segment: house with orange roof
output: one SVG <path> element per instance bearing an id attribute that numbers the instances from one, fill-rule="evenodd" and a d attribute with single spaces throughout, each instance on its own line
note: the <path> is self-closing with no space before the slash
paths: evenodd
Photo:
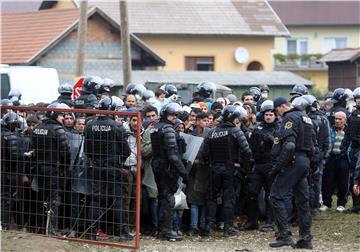
<path id="1" fill-rule="evenodd" d="M 77 43 L 77 31 L 79 20 L 79 9 L 73 8 L 71 9 L 53 9 L 25 12 L 18 12 L 2 13 L 0 61 L 3 64 L 51 67 L 57 69 L 60 78 L 60 82 L 68 82 L 73 83 L 74 75 L 76 67 Z M 120 26 L 101 10 L 95 6 L 88 9 L 88 26 L 85 56 L 84 75 L 99 75 L 104 77 L 113 78 L 107 74 L 107 70 L 122 70 L 122 62 L 120 34 Z M 165 65 L 165 61 L 159 56 L 145 43 L 136 36 L 131 34 L 132 65 L 134 70 L 152 70 Z M 114 79 L 117 85 L 120 83 L 120 79 Z"/>

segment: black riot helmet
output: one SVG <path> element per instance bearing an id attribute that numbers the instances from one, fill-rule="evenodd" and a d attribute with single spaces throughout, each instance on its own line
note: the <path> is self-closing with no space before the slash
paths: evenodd
<path id="1" fill-rule="evenodd" d="M 12 130 L 16 128 L 20 128 L 20 122 L 19 117 L 15 112 L 11 111 L 7 113 L 3 116 L 1 123 L 7 127 L 7 128 Z"/>
<path id="2" fill-rule="evenodd" d="M 50 109 L 50 111 L 46 111 L 45 116 L 49 119 L 51 119 L 56 120 L 59 115 L 63 115 L 65 113 L 63 112 L 51 111 Z M 53 109 L 51 108 L 62 109 L 69 109 L 71 108 L 67 105 L 63 103 L 53 102 L 55 103 L 50 104 L 47 108 Z"/>
<path id="3" fill-rule="evenodd" d="M 305 99 L 308 101 L 309 105 L 310 112 L 311 111 L 316 111 L 317 109 L 317 101 L 316 97 L 315 97 L 312 95 L 305 95 L 301 97 Z"/>
<path id="4" fill-rule="evenodd" d="M 358 88 L 354 89 L 353 94 L 354 99 L 359 98 L 360 96 L 360 87 L 356 87 Z"/>
<path id="5" fill-rule="evenodd" d="M 253 97 L 254 101 L 257 102 L 260 100 L 261 96 L 261 90 L 257 87 L 251 87 L 249 90 L 249 91 Z"/>
<path id="6" fill-rule="evenodd" d="M 91 77 L 86 77 L 83 82 L 83 85 L 81 93 L 84 95 L 87 95 L 92 94 L 97 96 L 101 86 L 103 84 L 103 80 L 100 77 L 96 76 L 89 76 Z"/>
<path id="7" fill-rule="evenodd" d="M 308 94 L 308 88 L 303 84 L 296 84 L 293 88 L 291 92 L 290 91 L 290 95 L 296 96 L 294 95 L 298 96 L 296 97 Z"/>
<path id="8" fill-rule="evenodd" d="M 261 105 L 260 110 L 261 113 L 267 112 L 265 111 L 274 111 L 274 105 L 273 101 L 269 100 L 264 101 Z"/>
<path id="9" fill-rule="evenodd" d="M 195 93 L 199 95 L 201 97 L 205 99 L 208 98 L 212 97 L 212 95 L 216 93 L 217 88 L 215 84 L 213 82 L 205 81 L 200 83 L 199 83 L 196 88 L 196 92 Z"/>
<path id="10" fill-rule="evenodd" d="M 311 105 L 308 100 L 304 98 L 301 96 L 296 98 L 291 102 L 293 103 L 291 103 L 294 109 L 301 111 L 305 110 L 309 107 L 311 106 Z"/>
<path id="11" fill-rule="evenodd" d="M 64 84 L 60 84 L 58 88 L 58 93 L 61 94 L 70 94 L 70 96 L 73 92 L 73 86 L 68 83 L 62 83 Z"/>
<path id="12" fill-rule="evenodd" d="M 331 100 L 332 103 L 337 104 L 337 103 L 341 104 L 345 102 L 346 102 L 346 100 L 348 96 L 346 93 L 344 88 L 338 88 L 334 90 Z"/>
<path id="13" fill-rule="evenodd" d="M 114 87 L 115 83 L 112 79 L 106 78 L 105 77 L 102 81 L 101 86 L 100 84 L 99 92 L 100 94 L 109 93 L 111 88 Z"/>
<path id="14" fill-rule="evenodd" d="M 167 98 L 175 94 L 176 96 L 178 93 L 178 91 L 175 85 L 171 84 L 165 84 L 163 85 L 159 88 L 166 92 L 166 98 Z"/>
<path id="15" fill-rule="evenodd" d="M 169 103 L 163 106 L 160 111 L 160 116 L 162 119 L 166 119 L 168 115 L 177 115 L 183 112 L 183 108 L 177 103 L 173 102 L 174 103 Z"/>
<path id="16" fill-rule="evenodd" d="M 145 102 L 146 101 L 150 99 L 155 98 L 155 93 L 151 90 L 147 90 L 143 93 L 142 98 Z"/>
<path id="17" fill-rule="evenodd" d="M 101 100 L 100 100 L 98 108 L 100 110 L 106 110 L 115 111 L 116 108 L 121 107 L 125 104 L 124 103 L 119 97 L 113 96 L 111 97 L 107 97 Z"/>
<path id="18" fill-rule="evenodd" d="M 1 99 L 1 105 L 4 106 L 12 106 L 13 104 L 11 100 L 9 99 Z"/>
<path id="19" fill-rule="evenodd" d="M 236 106 L 232 105 L 226 105 L 222 111 L 220 119 L 224 122 L 233 122 L 234 120 L 235 119 L 240 117 L 241 116 L 241 112 Z"/>
<path id="20" fill-rule="evenodd" d="M 125 91 L 126 95 L 132 94 L 133 95 L 139 95 L 141 97 L 142 95 L 146 90 L 145 86 L 141 84 L 130 83 L 127 87 Z"/>

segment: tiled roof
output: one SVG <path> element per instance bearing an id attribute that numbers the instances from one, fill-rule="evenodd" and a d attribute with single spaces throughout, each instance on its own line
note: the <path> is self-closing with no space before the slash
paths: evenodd
<path id="1" fill-rule="evenodd" d="M 172 1 L 168 0 L 139 0 L 135 1 L 128 1 L 129 25 L 130 32 L 138 34 L 187 35 L 253 35 L 276 36 L 289 36 L 288 31 L 265 0 L 225 0 L 217 1 L 201 0 L 193 1 L 176 0 Z M 119 1 L 108 1 L 90 0 L 89 4 L 99 7 L 115 20 L 119 22 L 120 18 L 119 9 Z"/>
<path id="2" fill-rule="evenodd" d="M 344 49 L 334 49 L 328 53 L 323 56 L 319 61 L 322 62 L 332 62 L 349 61 L 353 62 L 355 60 L 359 58 L 360 58 L 360 48 L 346 48 Z"/>
<path id="3" fill-rule="evenodd" d="M 347 25 L 360 25 L 360 1 L 356 0 L 348 1 L 337 0 L 337 1 L 332 0 L 330 1 L 322 0 L 312 1 L 280 0 L 270 0 L 269 3 L 279 16 L 285 25 L 296 26 L 307 26 L 326 25 L 330 26 Z"/>
<path id="4" fill-rule="evenodd" d="M 1 0 L 0 3 L 0 12 L 3 13 L 10 13 L 21 12 L 38 11 L 43 1 L 41 0 Z"/>
<path id="5" fill-rule="evenodd" d="M 181 72 L 163 71 L 132 71 L 132 82 L 137 83 L 155 82 L 162 83 L 170 82 L 175 83 L 188 83 L 196 84 L 205 80 L 229 87 L 234 86 L 257 86 L 262 84 L 266 84 L 272 86 L 292 86 L 296 84 L 302 84 L 310 86 L 314 83 L 300 76 L 288 71 L 256 71 L 234 72 L 195 71 L 185 71 Z M 122 72 L 120 71 L 109 70 L 104 72 L 91 72 L 92 75 L 102 75 L 107 76 L 115 81 L 117 85 L 123 85 L 122 80 Z"/>
<path id="6" fill-rule="evenodd" d="M 1 19 L 1 33 L 2 37 L 1 46 L 1 63 L 14 64 L 25 64 L 30 62 L 40 52 L 56 41 L 66 31 L 76 24 L 79 16 L 79 9 L 72 9 L 70 10 L 50 10 L 31 12 L 4 14 L 3 12 Z"/>
<path id="7" fill-rule="evenodd" d="M 36 60 L 40 55 L 53 46 L 77 27 L 79 16 L 79 9 L 54 9 L 31 12 L 15 13 L 3 13 L 1 17 L 1 40 L 0 63 L 11 64 L 30 64 Z M 136 44 L 148 53 L 158 61 L 160 65 L 165 65 L 165 61 L 142 41 L 134 35 L 131 35 L 131 42 Z M 88 9 L 88 17 L 96 12 L 112 25 L 119 29 L 119 25 L 102 11 L 95 7 Z"/>

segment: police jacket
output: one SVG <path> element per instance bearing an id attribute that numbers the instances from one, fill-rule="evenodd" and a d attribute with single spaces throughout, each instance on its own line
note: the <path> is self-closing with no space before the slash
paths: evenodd
<path id="1" fill-rule="evenodd" d="M 278 122 L 276 121 L 272 123 L 268 123 L 262 122 L 256 126 L 250 138 L 249 144 L 251 148 L 254 158 L 255 163 L 257 164 L 261 164 L 270 163 L 271 161 L 271 150 L 274 140 L 274 134 L 275 132 L 278 128 Z"/>
<path id="2" fill-rule="evenodd" d="M 163 171 L 176 172 L 183 177 L 187 177 L 188 174 L 182 160 L 182 155 L 186 149 L 186 145 L 184 139 L 180 137 L 179 133 L 175 131 L 173 123 L 167 120 L 161 119 L 159 123 L 155 127 L 154 132 L 151 133 L 151 140 L 153 157 L 152 164 L 153 169 L 163 169 Z"/>
<path id="3" fill-rule="evenodd" d="M 70 160 L 69 142 L 64 128 L 62 124 L 53 119 L 45 119 L 42 123 L 35 127 L 32 134 L 32 144 L 38 164 L 42 164 L 46 165 L 55 166 L 59 163 L 62 164 L 69 164 Z"/>
<path id="4" fill-rule="evenodd" d="M 90 161 L 103 162 L 107 162 L 110 164 L 114 165 L 119 168 L 130 154 L 130 149 L 128 144 L 126 140 L 126 133 L 122 125 L 116 122 L 108 116 L 98 116 L 98 117 L 88 122 L 84 130 L 85 141 L 84 150 L 87 157 Z"/>
<path id="5" fill-rule="evenodd" d="M 311 111 L 308 115 L 311 119 L 313 124 L 320 153 L 320 157 L 322 160 L 327 158 L 329 155 L 331 150 L 330 139 L 330 125 L 328 120 L 325 115 L 324 115 L 319 111 Z"/>
<path id="6" fill-rule="evenodd" d="M 316 141 L 315 133 L 313 127 L 311 119 L 303 112 L 295 109 L 290 109 L 292 110 L 287 111 L 282 118 L 283 119 L 278 131 L 276 131 L 274 140 L 274 144 L 271 152 L 274 168 L 274 170 L 281 169 L 285 167 L 291 166 L 296 152 L 306 153 L 310 159 L 314 151 L 314 144 Z"/>
<path id="7" fill-rule="evenodd" d="M 252 154 L 247 140 L 242 130 L 236 127 L 233 123 L 229 122 L 223 122 L 217 126 L 219 127 L 210 130 L 204 141 L 204 160 L 210 162 L 210 164 L 223 163 L 233 165 L 231 164 L 240 163 L 241 165 L 241 169 L 246 172 L 250 170 L 251 166 Z"/>
<path id="8" fill-rule="evenodd" d="M 57 99 L 56 101 L 60 103 L 63 103 L 69 106 L 69 107 L 73 107 L 74 105 L 74 101 L 72 99 L 72 95 L 70 94 L 60 94 L 60 95 Z"/>
<path id="9" fill-rule="evenodd" d="M 5 127 L 1 126 L 1 169 L 2 173 L 5 172 L 11 172 L 16 173 L 16 164 L 18 161 L 18 139 L 15 133 L 11 131 Z"/>
<path id="10" fill-rule="evenodd" d="M 353 111 L 348 119 L 347 123 L 347 127 L 345 132 L 345 136 L 342 143 L 341 149 L 344 151 L 348 150 L 348 149 L 350 145 L 352 149 L 356 149 L 360 148 L 360 108 L 358 108 L 354 111 Z"/>

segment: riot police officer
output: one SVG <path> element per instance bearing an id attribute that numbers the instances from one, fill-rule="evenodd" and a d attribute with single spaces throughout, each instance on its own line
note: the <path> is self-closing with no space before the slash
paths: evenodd
<path id="1" fill-rule="evenodd" d="M 233 223 L 235 199 L 235 190 L 234 180 L 237 173 L 244 175 L 250 170 L 251 162 L 251 151 L 244 134 L 236 125 L 240 122 L 241 111 L 232 105 L 228 105 L 223 109 L 221 117 L 221 123 L 209 132 L 204 141 L 204 161 L 210 164 L 210 193 L 207 205 L 207 225 L 205 235 L 212 235 L 215 222 L 217 201 L 217 197 L 221 194 L 223 205 L 224 229 L 224 236 L 235 236 L 239 235 L 239 231 L 233 227 Z"/>
<path id="2" fill-rule="evenodd" d="M 57 99 L 56 101 L 59 103 L 63 103 L 69 106 L 69 107 L 73 107 L 74 103 L 72 99 L 73 89 L 72 85 L 71 85 L 68 83 L 62 83 L 64 84 L 60 84 L 58 88 L 58 91 L 60 95 Z"/>
<path id="3" fill-rule="evenodd" d="M 203 81 L 197 85 L 196 90 L 193 95 L 193 97 L 199 97 L 204 100 L 212 102 L 213 95 L 215 94 L 217 89 L 215 84 L 212 82 L 207 81 Z"/>
<path id="4" fill-rule="evenodd" d="M 276 119 L 276 115 L 274 111 L 273 101 L 267 100 L 262 103 L 260 111 L 261 112 L 262 120 L 259 125 L 256 126 L 250 138 L 249 142 L 254 158 L 254 166 L 253 171 L 249 173 L 246 179 L 246 191 L 247 221 L 243 227 L 246 230 L 250 230 L 257 229 L 258 225 L 258 197 L 263 186 L 265 190 L 266 210 L 266 224 L 261 229 L 261 231 L 272 231 L 273 229 L 271 204 L 268 199 L 273 179 L 270 175 L 270 172 L 272 167 L 270 154 L 274 138 L 274 133 L 278 127 L 278 122 Z"/>
<path id="5" fill-rule="evenodd" d="M 295 84 L 291 92 L 290 93 L 291 96 L 290 101 L 291 103 L 295 98 L 299 97 L 303 95 L 307 95 L 308 93 L 308 88 L 303 84 Z"/>
<path id="6" fill-rule="evenodd" d="M 314 215 L 320 206 L 319 202 L 320 198 L 322 178 L 322 172 L 325 161 L 328 157 L 330 152 L 330 127 L 329 122 L 327 118 L 320 110 L 319 104 L 317 100 L 314 96 L 310 95 L 301 96 L 308 101 L 309 105 L 306 112 L 312 121 L 314 129 L 316 136 L 318 152 L 317 155 L 313 155 L 311 162 L 309 175 L 310 195 L 310 205 Z"/>
<path id="7" fill-rule="evenodd" d="M 335 89 L 332 95 L 331 102 L 333 103 L 333 107 L 328 111 L 326 113 L 326 117 L 327 115 L 330 125 L 330 127 L 333 127 L 335 123 L 335 113 L 341 111 L 345 113 L 347 117 L 348 118 L 350 114 L 348 110 L 346 109 L 348 94 L 344 88 L 339 88 Z"/>
<path id="8" fill-rule="evenodd" d="M 83 109 L 90 109 L 94 108 L 96 103 L 97 103 L 98 99 L 97 97 L 99 94 L 100 89 L 103 84 L 103 80 L 100 77 L 96 76 L 89 76 L 91 77 L 86 77 L 83 82 L 83 85 L 80 96 L 77 97 L 74 103 L 74 107 L 76 108 Z"/>
<path id="9" fill-rule="evenodd" d="M 177 189 L 177 181 L 180 175 L 185 181 L 188 174 L 181 157 L 184 147 L 185 142 L 183 140 L 175 130 L 174 125 L 178 115 L 182 110 L 181 106 L 176 103 L 169 103 L 162 108 L 160 112 L 160 122 L 155 127 L 154 131 L 151 135 L 151 140 L 153 155 L 152 165 L 154 172 L 156 184 L 157 184 L 159 193 L 158 197 L 159 203 L 159 239 L 173 240 L 177 241 L 182 240 L 182 236 L 178 235 L 173 229 L 172 224 L 172 207 L 174 207 L 174 194 Z"/>
<path id="10" fill-rule="evenodd" d="M 19 139 L 15 132 L 16 128 L 19 128 L 20 126 L 18 119 L 18 115 L 14 112 L 10 111 L 11 112 L 6 113 L 2 119 L 1 126 L 1 224 L 2 228 L 6 230 L 9 226 L 14 213 L 14 199 L 11 199 L 16 191 L 16 177 L 19 176 L 17 165 L 19 161 L 18 144 Z"/>
<path id="11" fill-rule="evenodd" d="M 307 178 L 310 165 L 310 160 L 309 158 L 312 153 L 314 146 L 314 135 L 312 121 L 304 112 L 309 103 L 301 97 L 296 98 L 291 105 L 285 97 L 279 97 L 274 100 L 274 107 L 276 111 L 282 118 L 282 122 L 279 129 L 275 134 L 274 143 L 272 150 L 273 166 L 272 174 L 275 178 L 271 188 L 270 199 L 273 207 L 274 217 L 278 230 L 277 238 L 269 244 L 271 247 L 292 246 L 299 248 L 312 248 L 311 239 L 312 241 L 311 228 L 311 217 L 309 203 L 309 192 Z M 289 227 L 287 209 L 291 204 L 293 194 L 295 196 L 298 214 L 300 239 L 294 244 Z"/>
<path id="12" fill-rule="evenodd" d="M 52 111 L 50 110 L 45 113 L 46 119 L 40 124 L 34 128 L 32 136 L 32 143 L 37 164 L 35 175 L 37 176 L 38 188 L 38 193 L 37 212 L 39 216 L 37 219 L 37 227 L 41 233 L 43 226 L 43 216 L 45 212 L 50 213 L 50 221 L 49 234 L 57 234 L 58 230 L 58 219 L 59 207 L 61 203 L 61 198 L 60 196 L 61 190 L 64 190 L 62 180 L 64 176 L 66 166 L 69 164 L 70 160 L 69 144 L 63 124 L 63 117 L 64 113 Z M 49 109 L 57 108 L 70 109 L 67 105 L 60 103 L 53 103 L 48 106 Z M 42 208 L 45 204 L 45 209 Z"/>
<path id="13" fill-rule="evenodd" d="M 356 108 L 351 114 L 348 120 L 348 122 L 341 148 L 343 154 L 345 157 L 349 147 L 351 146 L 351 158 L 350 171 L 351 177 L 350 184 L 350 188 L 353 188 L 354 182 L 354 173 L 357 161 L 358 154 L 360 150 L 360 89 L 359 87 L 354 90 L 353 94 Z M 355 195 L 352 191 L 353 207 L 352 212 L 360 212 L 360 195 Z"/>
<path id="14" fill-rule="evenodd" d="M 121 174 L 121 169 L 124 162 L 130 154 L 130 149 L 126 140 L 126 136 L 124 128 L 120 124 L 116 122 L 108 115 L 100 114 L 87 123 L 84 132 L 84 151 L 86 155 L 88 163 L 88 175 L 92 182 L 92 187 L 90 209 L 89 214 L 92 221 L 90 228 L 91 232 L 90 239 L 96 239 L 96 234 L 100 227 L 100 220 L 104 212 L 104 208 L 113 208 L 114 215 L 116 223 L 115 232 L 120 234 L 120 240 L 129 240 L 133 239 L 129 232 L 128 226 L 123 218 L 122 212 L 124 211 L 122 204 L 123 200 L 121 190 L 121 183 L 122 179 Z M 99 103 L 99 110 L 116 110 L 112 98 L 104 98 Z M 112 202 L 108 201 L 111 197 Z"/>

